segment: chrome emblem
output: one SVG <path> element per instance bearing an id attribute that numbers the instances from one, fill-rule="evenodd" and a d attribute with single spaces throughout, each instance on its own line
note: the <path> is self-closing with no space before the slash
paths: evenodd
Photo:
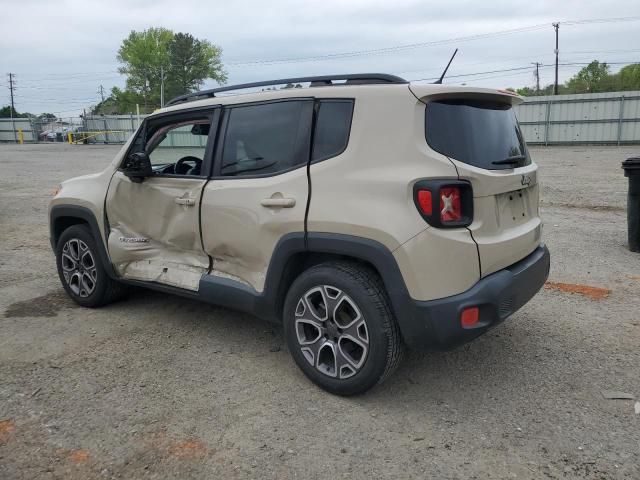
<path id="1" fill-rule="evenodd" d="M 123 243 L 148 243 L 149 239 L 148 238 L 138 237 L 125 237 L 121 236 L 120 238 L 119 236 L 119 241 Z"/>
<path id="2" fill-rule="evenodd" d="M 529 175 L 525 175 L 523 174 L 521 179 L 521 183 L 523 186 L 527 186 L 531 185 L 532 181 L 532 179 Z"/>

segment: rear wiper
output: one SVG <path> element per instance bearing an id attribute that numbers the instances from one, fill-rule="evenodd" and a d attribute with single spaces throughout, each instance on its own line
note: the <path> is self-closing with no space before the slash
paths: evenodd
<path id="1" fill-rule="evenodd" d="M 495 165 L 515 164 L 520 162 L 521 161 L 526 159 L 526 155 L 518 155 L 514 156 L 508 157 L 502 160 L 496 161 L 492 161 L 491 163 Z"/>

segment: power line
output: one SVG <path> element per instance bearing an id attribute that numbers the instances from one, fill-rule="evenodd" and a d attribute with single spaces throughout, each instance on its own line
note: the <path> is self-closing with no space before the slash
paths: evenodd
<path id="1" fill-rule="evenodd" d="M 34 82 L 39 82 L 44 78 L 51 77 L 55 80 L 59 80 L 63 79 L 58 77 L 70 78 L 79 77 L 83 77 L 102 76 L 107 74 L 120 73 L 116 70 L 108 70 L 110 71 L 96 72 L 79 72 L 57 73 L 51 73 L 47 72 L 43 73 L 29 73 L 31 74 L 21 73 L 21 77 L 26 77 L 25 81 Z M 35 77 L 35 79 L 31 79 L 30 77 Z"/>
<path id="2" fill-rule="evenodd" d="M 640 16 L 630 16 L 626 17 L 619 17 L 605 18 L 595 19 L 573 20 L 567 20 L 560 23 L 567 25 L 580 25 L 585 24 L 608 23 L 612 23 L 627 22 L 636 21 L 640 20 Z"/>
<path id="3" fill-rule="evenodd" d="M 295 63 L 340 58 L 348 58 L 356 56 L 363 56 L 390 53 L 418 48 L 436 46 L 495 37 L 530 31 L 539 30 L 546 27 L 548 24 L 538 24 L 538 25 L 485 33 L 426 42 L 399 45 L 375 49 L 325 54 L 315 56 L 279 59 L 261 60 L 260 59 L 241 62 L 227 62 L 225 66 L 248 66 L 260 64 L 272 64 Z"/>
<path id="4" fill-rule="evenodd" d="M 526 66 L 522 67 L 516 67 L 507 69 L 503 69 L 481 72 L 469 73 L 465 74 L 449 75 L 447 79 L 464 77 L 480 75 L 506 72 L 522 70 L 526 70 L 530 69 L 530 66 Z M 436 80 L 440 77 L 428 77 L 430 78 L 412 79 L 408 81 L 423 81 Z"/>
<path id="5" fill-rule="evenodd" d="M 540 30 L 547 27 L 548 23 L 534 25 L 505 30 L 439 40 L 433 41 L 399 45 L 375 49 L 344 52 L 302 57 L 295 57 L 279 59 L 259 59 L 244 61 L 232 61 L 225 63 L 226 66 L 233 67 L 238 67 L 260 65 L 269 65 L 315 61 L 325 60 L 391 53 L 418 48 L 437 46 L 489 38 L 493 37 Z M 567 20 L 559 22 L 554 22 L 554 24 L 577 25 L 597 23 L 611 23 L 637 21 L 640 20 L 640 16 L 634 16 L 632 17 L 622 17 L 576 20 Z"/>
<path id="6" fill-rule="evenodd" d="M 469 77 L 491 74 L 508 72 L 529 70 L 532 67 L 528 66 L 524 66 L 511 68 L 488 71 L 468 73 L 447 76 L 448 79 L 454 78 Z M 558 63 L 559 66 L 585 66 L 590 64 L 590 62 L 568 62 L 564 63 Z M 640 61 L 634 61 L 630 62 L 601 62 L 609 65 L 627 65 L 640 63 Z M 429 78 L 410 79 L 411 82 L 436 80 L 440 77 L 427 77 Z M 545 68 L 554 66 L 554 64 L 548 64 L 538 63 L 539 67 L 537 68 Z"/>

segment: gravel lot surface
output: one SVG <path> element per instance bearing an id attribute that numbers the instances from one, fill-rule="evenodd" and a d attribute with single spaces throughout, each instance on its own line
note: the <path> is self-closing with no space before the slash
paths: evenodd
<path id="1" fill-rule="evenodd" d="M 82 309 L 67 299 L 59 283 L 48 241 L 47 206 L 52 191 L 61 180 L 105 168 L 119 148 L 111 146 L 0 145 L 0 479 L 179 478 L 227 479 L 240 478 L 533 478 L 640 479 L 640 416 L 633 409 L 640 396 L 640 256 L 626 250 L 626 182 L 619 163 L 640 148 L 575 147 L 532 149 L 543 184 L 544 236 L 552 254 L 551 284 L 508 321 L 466 347 L 447 353 L 410 353 L 393 377 L 364 396 L 346 399 L 329 395 L 308 382 L 290 358 L 279 329 L 239 313 L 157 293 L 136 290 L 128 300 L 97 310 Z M 603 390 L 632 394 L 633 400 L 606 399 Z"/>

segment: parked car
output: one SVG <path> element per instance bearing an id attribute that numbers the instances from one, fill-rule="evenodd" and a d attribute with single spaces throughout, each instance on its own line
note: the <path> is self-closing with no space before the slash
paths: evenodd
<path id="1" fill-rule="evenodd" d="M 522 100 L 511 92 L 480 88 L 411 84 L 398 77 L 382 74 L 358 74 L 335 77 L 298 78 L 221 88 L 180 97 L 147 118 L 105 171 L 65 181 L 50 204 L 50 233 L 60 279 L 70 297 L 84 307 L 98 307 L 119 298 L 128 285 L 143 286 L 249 312 L 267 320 L 283 323 L 287 344 L 296 363 L 311 380 L 332 393 L 347 395 L 364 392 L 390 375 L 399 362 L 404 348 L 448 349 L 470 341 L 506 319 L 536 294 L 548 276 L 550 255 L 542 241 L 538 202 L 537 166 L 532 162 L 512 107 Z M 222 90 L 306 82 L 310 88 L 276 90 L 217 97 Z"/>

